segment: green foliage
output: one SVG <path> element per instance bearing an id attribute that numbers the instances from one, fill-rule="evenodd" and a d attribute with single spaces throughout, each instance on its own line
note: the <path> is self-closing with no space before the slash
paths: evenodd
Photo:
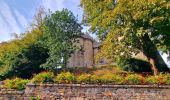
<path id="1" fill-rule="evenodd" d="M 72 12 L 67 10 L 68 9 L 64 9 L 61 11 L 56 11 L 55 13 L 51 13 L 48 15 L 46 17 L 44 21 L 44 29 L 43 40 L 42 40 L 45 45 L 46 45 L 49 50 L 49 58 L 48 58 L 46 63 L 43 65 L 41 66 L 44 68 L 51 71 L 55 71 L 59 65 L 60 66 L 63 68 L 65 68 L 67 64 L 67 62 L 72 53 L 75 51 L 76 47 L 73 43 L 77 42 L 76 41 L 76 38 L 80 35 L 81 31 L 81 27 L 77 20 L 74 16 Z"/>
<path id="2" fill-rule="evenodd" d="M 33 45 L 28 48 L 22 50 L 21 53 L 18 54 L 12 62 L 12 69 L 9 74 L 8 72 L 6 75 L 6 77 L 11 77 L 15 75 L 16 76 L 24 78 L 29 78 L 34 74 L 41 72 L 44 69 L 40 68 L 40 65 L 46 62 L 46 58 L 48 58 L 48 51 L 44 48 L 40 46 L 36 45 Z"/>
<path id="3" fill-rule="evenodd" d="M 83 7 L 85 15 L 84 19 L 85 23 L 89 25 L 91 27 L 91 31 L 97 34 L 101 40 L 105 40 L 104 41 L 100 50 L 99 54 L 97 55 L 97 59 L 100 60 L 100 58 L 105 57 L 110 60 L 116 61 L 119 57 L 127 58 L 131 58 L 131 57 L 134 53 L 138 53 L 141 52 L 147 57 L 149 61 L 152 59 L 155 61 L 155 65 L 152 64 L 152 66 L 157 68 L 160 71 L 167 71 L 168 69 L 165 63 L 158 52 L 157 48 L 164 51 L 168 51 L 168 48 L 170 48 L 170 23 L 169 25 L 170 21 L 169 19 L 170 15 L 170 1 L 168 0 L 106 0 L 81 0 L 81 6 Z"/>
<path id="4" fill-rule="evenodd" d="M 75 79 L 76 80 L 74 75 L 72 73 L 68 72 L 63 72 L 59 74 L 58 74 L 55 79 L 56 82 L 59 83 L 75 83 Z"/>
<path id="5" fill-rule="evenodd" d="M 148 76 L 146 80 L 147 84 L 157 84 L 162 85 L 163 84 L 170 85 L 170 74 L 161 74 L 163 73 L 160 74 L 156 76 Z"/>
<path id="6" fill-rule="evenodd" d="M 29 80 L 25 80 L 18 78 L 14 78 L 16 79 L 10 79 L 12 80 L 8 79 L 4 81 L 4 86 L 3 84 L 4 88 L 10 89 L 14 89 L 21 90 L 25 89 L 26 84 L 30 81 Z"/>
<path id="7" fill-rule="evenodd" d="M 146 81 L 147 84 L 159 84 L 159 82 L 157 76 L 151 76 L 147 78 Z"/>
<path id="8" fill-rule="evenodd" d="M 144 84 L 145 82 L 144 76 L 143 78 L 141 75 L 135 74 L 129 74 L 131 75 L 127 75 L 125 79 L 126 84 L 137 84 L 135 85 L 140 84 Z"/>
<path id="9" fill-rule="evenodd" d="M 120 66 L 123 70 L 133 72 L 151 72 L 151 65 L 146 61 L 138 59 L 132 58 L 128 59 L 120 58 L 119 59 L 117 62 L 118 66 Z"/>
<path id="10" fill-rule="evenodd" d="M 85 17 L 85 19 L 84 19 L 86 23 L 90 24 L 91 28 L 92 31 L 97 33 L 100 36 L 106 35 L 108 32 L 111 36 L 111 34 L 115 34 L 114 36 L 117 40 L 116 36 L 126 36 L 124 40 L 126 40 L 126 42 L 131 44 L 131 46 L 135 46 L 139 45 L 137 40 L 146 34 L 150 36 L 154 43 L 158 43 L 159 45 L 167 45 L 168 47 L 169 43 L 167 41 L 169 41 L 169 30 L 170 32 L 169 25 L 169 21 L 170 23 L 169 16 L 170 16 L 169 11 L 170 7 L 169 4 L 170 4 L 169 0 L 154 0 L 150 1 L 146 0 L 118 0 L 120 1 L 115 0 L 111 0 L 105 1 L 106 0 L 101 1 L 91 0 L 90 1 L 86 0 L 81 0 L 81 5 L 84 9 Z M 159 37 L 156 37 L 161 35 L 165 36 L 162 38 L 157 38 Z M 166 41 L 167 43 L 163 43 Z M 161 42 L 164 44 L 159 43 Z"/>
<path id="11" fill-rule="evenodd" d="M 99 77 L 95 75 L 87 74 L 81 74 L 81 75 L 77 77 L 77 82 L 81 84 L 96 84 L 100 82 Z"/>
<path id="12" fill-rule="evenodd" d="M 165 78 L 164 81 L 165 79 L 165 84 L 168 85 L 170 85 L 170 74 L 165 74 L 164 73 L 163 78 Z"/>
<path id="13" fill-rule="evenodd" d="M 120 75 L 112 74 L 107 74 L 99 76 L 95 75 L 87 74 L 83 74 L 77 77 L 77 81 L 78 83 L 93 84 L 123 84 L 123 79 Z"/>
<path id="14" fill-rule="evenodd" d="M 146 84 L 151 85 L 170 85 L 170 74 L 168 73 L 162 73 L 156 76 L 143 76 L 139 74 L 135 74 L 131 73 L 125 75 L 118 73 L 114 73 L 96 74 L 89 74 L 83 73 L 79 75 L 76 75 L 72 73 L 68 72 L 62 72 L 56 76 L 51 72 L 43 72 L 34 76 L 31 80 L 32 81 L 27 80 L 23 80 L 19 78 L 14 79 L 10 80 L 8 79 L 4 81 L 4 87 L 10 89 L 17 89 L 21 90 L 25 88 L 25 85 L 29 82 L 36 84 L 43 84 L 50 83 L 55 84 L 53 83 L 62 84 L 105 84 L 122 85 L 124 84 L 129 85 L 142 85 Z"/>
<path id="15" fill-rule="evenodd" d="M 54 74 L 51 72 L 43 72 L 41 73 L 40 73 L 36 75 L 32 78 L 31 82 L 36 84 L 41 83 L 53 83 L 54 82 L 53 77 L 54 79 Z"/>
<path id="16" fill-rule="evenodd" d="M 89 74 L 83 74 L 77 77 L 77 82 L 80 83 L 90 84 L 91 82 L 91 75 Z"/>
<path id="17" fill-rule="evenodd" d="M 0 45 L 0 63 L 1 61 L 0 68 L 0 73 L 1 79 L 9 78 L 15 76 L 26 78 L 31 77 L 33 73 L 36 73 L 42 71 L 42 68 L 40 68 L 40 65 L 45 62 L 45 61 L 48 56 L 47 51 L 43 46 L 38 44 L 38 42 L 42 36 L 42 34 L 40 30 L 38 29 L 34 29 L 22 35 L 22 37 L 16 39 L 6 43 Z"/>
<path id="18" fill-rule="evenodd" d="M 102 84 L 110 84 L 108 83 L 115 84 L 123 84 L 124 82 L 124 80 L 122 76 L 114 74 L 104 74 L 106 75 L 102 75 L 99 79 Z"/>

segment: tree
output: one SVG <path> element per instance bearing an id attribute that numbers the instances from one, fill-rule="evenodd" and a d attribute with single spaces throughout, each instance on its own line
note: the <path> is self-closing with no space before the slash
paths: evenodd
<path id="1" fill-rule="evenodd" d="M 22 49 L 22 51 L 15 56 L 15 59 L 11 60 L 12 70 L 10 70 L 9 74 L 6 74 L 7 77 L 11 77 L 15 75 L 16 76 L 23 78 L 29 78 L 34 74 L 36 74 L 44 70 L 44 69 L 39 66 L 44 63 L 45 63 L 47 58 L 48 58 L 48 50 L 40 45 L 38 44 L 33 44 L 27 48 Z"/>
<path id="2" fill-rule="evenodd" d="M 48 59 L 48 50 L 38 43 L 39 40 L 41 39 L 42 35 L 41 31 L 39 29 L 35 29 L 31 31 L 24 34 L 23 36 L 13 40 L 0 45 L 0 74 L 1 78 L 7 78 L 15 76 L 26 78 L 30 77 L 32 74 L 37 73 L 42 70 L 44 70 L 39 66 L 44 63 L 45 63 L 46 59 L 47 57 Z"/>
<path id="3" fill-rule="evenodd" d="M 100 53 L 98 57 L 105 55 L 108 59 L 113 59 L 115 60 L 120 57 L 128 58 L 132 56 L 134 54 L 141 52 L 146 56 L 148 61 L 151 65 L 151 69 L 152 69 L 155 75 L 159 73 L 159 71 L 168 71 L 167 65 L 165 63 L 161 57 L 158 51 L 158 49 L 163 51 L 167 51 L 170 47 L 170 18 L 170 1 L 168 0 L 89 0 L 81 0 L 81 4 L 84 9 L 85 15 L 85 22 L 86 22 L 91 26 L 91 30 L 96 33 L 101 39 L 105 39 Z"/>
<path id="4" fill-rule="evenodd" d="M 46 63 L 42 65 L 42 67 L 48 70 L 55 71 L 59 65 L 60 66 L 63 68 L 64 68 L 67 66 L 67 62 L 69 58 L 76 48 L 74 45 L 74 41 L 75 42 L 77 37 L 81 34 L 81 26 L 78 22 L 77 24 L 77 20 L 74 16 L 72 12 L 67 10 L 68 9 L 64 9 L 61 11 L 57 11 L 53 13 L 49 12 L 51 13 L 45 17 L 44 22 L 44 32 L 43 36 L 44 38 L 42 41 L 46 46 L 49 50 L 49 58 L 48 58 Z"/>

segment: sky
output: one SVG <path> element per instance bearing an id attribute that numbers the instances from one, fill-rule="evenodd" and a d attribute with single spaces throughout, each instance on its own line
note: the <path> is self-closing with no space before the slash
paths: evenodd
<path id="1" fill-rule="evenodd" d="M 44 7 L 45 9 L 49 9 L 54 12 L 54 11 L 59 10 L 63 10 L 61 9 L 66 8 L 70 10 L 74 13 L 75 16 L 78 16 L 78 19 L 80 23 L 82 19 L 83 12 L 80 6 L 80 0 L 0 0 L 0 42 L 9 40 L 12 38 L 10 34 L 12 33 L 16 33 L 18 34 L 23 33 L 33 20 L 33 16 L 34 16 L 37 10 L 40 6 Z M 162 54 L 163 58 L 170 67 L 170 63 L 167 62 L 167 56 L 166 54 Z M 85 32 L 88 29 L 84 29 Z M 93 37 L 95 37 L 94 34 Z"/>
<path id="2" fill-rule="evenodd" d="M 83 12 L 79 5 L 80 5 L 80 0 L 0 0 L 0 42 L 10 40 L 11 38 L 11 33 L 19 33 L 17 34 L 24 32 L 28 26 L 29 26 L 33 19 L 33 17 L 35 14 L 37 10 L 40 6 L 42 6 L 47 9 L 50 9 L 51 11 L 62 10 L 63 8 L 67 8 L 73 12 L 76 17 L 77 15 L 80 22 L 81 22 Z"/>

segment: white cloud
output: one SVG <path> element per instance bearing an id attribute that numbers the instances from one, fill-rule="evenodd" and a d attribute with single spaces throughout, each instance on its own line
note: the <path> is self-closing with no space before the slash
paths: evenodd
<path id="1" fill-rule="evenodd" d="M 0 7 L 1 11 L 0 9 L 0 14 L 3 16 L 0 16 L 4 18 L 4 23 L 6 23 L 8 28 L 8 31 L 9 29 L 11 33 L 12 32 L 20 33 L 20 27 L 19 27 L 15 18 L 10 8 L 6 3 L 2 2 L 0 2 L 1 7 L 0 5 Z M 7 28 L 5 26 L 1 28 Z M 6 32 L 5 34 L 7 34 Z"/>
<path id="2" fill-rule="evenodd" d="M 0 43 L 2 41 L 9 40 L 9 34 L 6 33 L 9 33 L 8 26 L 0 16 Z"/>
<path id="3" fill-rule="evenodd" d="M 0 42 L 5 41 L 11 39 L 10 33 L 15 33 L 19 34 L 22 32 L 20 31 L 24 29 L 28 26 L 28 22 L 24 15 L 20 13 L 17 9 L 13 8 L 10 8 L 10 6 L 4 2 L 2 0 L 0 3 Z"/>
<path id="4" fill-rule="evenodd" d="M 28 26 L 28 22 L 25 17 L 25 16 L 21 14 L 18 10 L 14 10 L 14 14 L 15 12 L 16 17 L 18 20 L 20 25 L 24 28 L 26 28 Z"/>
<path id="5" fill-rule="evenodd" d="M 76 17 L 78 14 L 78 18 L 80 22 L 81 21 L 83 13 L 82 9 L 79 7 L 80 3 L 80 0 L 42 0 L 40 5 L 41 5 L 47 9 L 49 9 L 54 12 L 54 11 L 59 10 L 63 10 L 61 9 L 66 8 L 72 11 Z"/>
<path id="6" fill-rule="evenodd" d="M 63 5 L 64 0 L 42 0 L 41 5 L 46 8 L 52 10 L 50 11 L 62 10 L 64 7 L 64 3 Z"/>

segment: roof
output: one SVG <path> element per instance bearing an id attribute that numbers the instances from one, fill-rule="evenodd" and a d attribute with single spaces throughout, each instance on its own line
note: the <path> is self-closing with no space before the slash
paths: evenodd
<path id="1" fill-rule="evenodd" d="M 80 36 L 82 37 L 82 38 L 91 40 L 93 43 L 93 48 L 97 48 L 100 47 L 101 43 L 96 41 L 96 40 L 87 33 Z"/>
<path id="2" fill-rule="evenodd" d="M 88 39 L 94 41 L 94 39 L 87 33 L 80 36 L 83 38 Z"/>

